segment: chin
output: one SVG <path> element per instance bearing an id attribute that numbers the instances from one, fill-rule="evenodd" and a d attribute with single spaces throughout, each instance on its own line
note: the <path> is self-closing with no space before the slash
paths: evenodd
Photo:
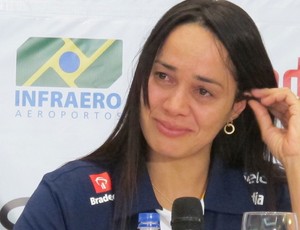
<path id="1" fill-rule="evenodd" d="M 185 154 L 178 152 L 178 149 L 173 148 L 171 149 L 156 149 L 152 151 L 153 158 L 154 157 L 158 159 L 160 158 L 163 159 L 174 159 L 174 160 L 183 158 Z"/>

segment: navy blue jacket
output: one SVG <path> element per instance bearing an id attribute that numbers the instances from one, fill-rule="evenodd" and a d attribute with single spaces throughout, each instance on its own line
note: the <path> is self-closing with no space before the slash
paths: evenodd
<path id="1" fill-rule="evenodd" d="M 46 174 L 36 190 L 31 197 L 16 224 L 14 230 L 48 230 L 52 229 L 67 230 L 107 230 L 111 229 L 112 217 L 114 206 L 114 192 L 113 187 L 114 181 L 118 179 L 119 173 L 113 171 L 107 166 L 100 167 L 91 163 L 78 160 L 69 163 L 53 172 Z M 253 211 L 266 210 L 265 202 L 267 198 L 265 193 L 266 181 L 264 177 L 258 173 L 251 173 L 245 174 L 241 171 L 232 169 L 226 167 L 219 161 L 215 160 L 212 165 L 204 201 L 205 205 L 205 230 L 241 230 L 242 213 L 246 211 Z M 130 229 L 137 229 L 137 213 L 153 211 L 161 208 L 154 194 L 148 173 L 145 171 L 138 185 L 138 193 L 133 202 L 133 209 L 130 218 L 132 218 L 132 226 Z M 278 211 L 290 211 L 291 209 L 287 186 L 283 185 L 278 188 Z"/>

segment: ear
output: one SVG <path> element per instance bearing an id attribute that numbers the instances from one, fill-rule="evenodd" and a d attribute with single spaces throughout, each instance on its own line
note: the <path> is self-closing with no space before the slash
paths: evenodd
<path id="1" fill-rule="evenodd" d="M 231 115 L 231 120 L 234 120 L 235 119 L 242 113 L 246 106 L 247 102 L 246 100 L 240 100 L 242 101 L 238 101 L 233 104 L 233 107 Z"/>

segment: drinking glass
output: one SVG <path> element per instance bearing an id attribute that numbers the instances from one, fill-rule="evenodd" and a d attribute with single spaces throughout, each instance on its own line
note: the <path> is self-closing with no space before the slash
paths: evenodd
<path id="1" fill-rule="evenodd" d="M 298 227 L 297 217 L 295 213 L 289 212 L 246 212 L 243 214 L 242 225 L 242 230 L 299 230 Z"/>

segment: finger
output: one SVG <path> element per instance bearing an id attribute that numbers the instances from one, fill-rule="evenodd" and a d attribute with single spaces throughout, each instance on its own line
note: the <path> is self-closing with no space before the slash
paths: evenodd
<path id="1" fill-rule="evenodd" d="M 296 115 L 300 116 L 300 100 L 298 100 L 296 96 L 290 89 L 286 88 L 274 88 L 270 89 L 255 89 L 251 91 L 251 95 L 259 100 L 262 105 L 266 106 L 271 113 L 282 122 L 286 129 L 288 126 L 288 122 L 291 116 Z"/>
<path id="2" fill-rule="evenodd" d="M 288 106 L 294 105 L 295 103 L 299 103 L 299 101 L 294 93 L 288 88 L 274 88 L 270 89 L 253 89 L 251 92 L 252 96 L 260 100 L 261 103 L 266 106 L 269 106 L 277 102 L 286 102 L 284 103 Z"/>
<path id="3" fill-rule="evenodd" d="M 260 128 L 262 134 L 263 140 L 269 129 L 273 128 L 273 123 L 270 115 L 267 109 L 257 101 L 253 100 L 249 100 L 248 103 L 249 105 L 252 109 L 254 113 Z"/>

